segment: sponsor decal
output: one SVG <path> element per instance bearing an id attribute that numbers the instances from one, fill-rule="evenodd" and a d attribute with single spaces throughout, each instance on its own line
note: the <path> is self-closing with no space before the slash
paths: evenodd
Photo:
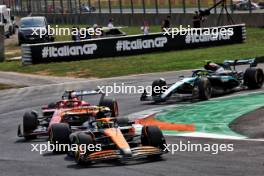
<path id="1" fill-rule="evenodd" d="M 147 40 L 139 39 L 133 41 L 123 40 L 121 40 L 117 41 L 116 45 L 116 49 L 118 52 L 123 51 L 139 50 L 143 49 L 160 48 L 164 47 L 164 46 L 168 41 L 167 37 L 158 37 L 154 39 L 145 39 Z"/>
<path id="2" fill-rule="evenodd" d="M 68 46 L 56 47 L 54 46 L 50 47 L 48 46 L 43 48 L 42 51 L 42 58 L 46 58 L 53 57 L 58 58 L 56 57 L 74 56 L 91 55 L 95 53 L 93 52 L 97 50 L 97 45 L 95 44 L 86 44 L 82 46 Z"/>
<path id="3" fill-rule="evenodd" d="M 185 42 L 186 44 L 195 43 L 199 43 L 215 41 L 230 40 L 231 36 L 235 35 L 232 28 L 226 29 L 224 28 L 220 28 L 218 32 L 217 28 L 212 28 L 212 30 L 207 29 L 209 30 L 202 31 L 198 33 L 188 33 L 185 38 Z"/>

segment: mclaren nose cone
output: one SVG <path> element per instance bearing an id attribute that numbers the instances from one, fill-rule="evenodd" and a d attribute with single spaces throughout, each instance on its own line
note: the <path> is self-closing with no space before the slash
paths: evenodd
<path id="1" fill-rule="evenodd" d="M 126 149 L 121 149 L 121 154 L 125 157 L 132 157 L 132 152 L 130 148 L 124 148 Z"/>

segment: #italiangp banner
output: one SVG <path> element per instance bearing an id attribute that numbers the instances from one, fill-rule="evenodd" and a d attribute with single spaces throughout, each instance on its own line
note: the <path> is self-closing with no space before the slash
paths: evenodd
<path id="1" fill-rule="evenodd" d="M 161 52 L 175 50 L 179 50 L 214 46 L 241 43 L 245 40 L 246 36 L 245 24 L 240 24 L 238 25 L 234 25 L 210 28 L 204 28 L 200 29 L 196 32 L 192 31 L 181 31 L 181 33 L 176 33 L 171 30 L 166 31 L 163 33 L 155 33 L 147 35 L 138 35 L 117 37 L 93 39 L 88 40 L 63 42 L 44 43 L 36 44 L 30 44 L 22 45 L 22 62 L 24 65 L 29 64 L 36 64 L 53 62 L 72 61 L 94 59 L 98 58 L 122 56 L 135 55 L 154 52 Z M 227 31 L 227 34 L 223 34 L 219 32 L 224 30 Z"/>

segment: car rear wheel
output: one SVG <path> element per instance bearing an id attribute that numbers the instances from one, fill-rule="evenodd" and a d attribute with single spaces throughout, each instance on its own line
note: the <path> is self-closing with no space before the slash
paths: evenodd
<path id="1" fill-rule="evenodd" d="M 65 123 L 57 123 L 52 125 L 50 131 L 50 140 L 52 144 L 58 144 L 59 148 L 55 147 L 53 150 L 54 153 L 66 153 L 68 150 L 68 145 L 70 144 L 70 140 L 69 137 L 71 133 L 71 131 L 69 125 Z M 63 147 L 64 146 L 66 147 Z"/>
<path id="2" fill-rule="evenodd" d="M 102 99 L 99 103 L 99 107 L 100 106 L 108 107 L 111 111 L 111 117 L 117 117 L 119 114 L 119 110 L 117 101 L 115 99 L 106 98 Z"/>
<path id="3" fill-rule="evenodd" d="M 78 146 L 77 150 L 75 151 L 74 152 L 74 157 L 77 164 L 82 165 L 87 165 L 91 163 L 90 161 L 86 161 L 81 155 L 84 154 L 85 157 L 89 155 L 91 152 L 83 148 L 84 146 L 82 145 L 86 145 L 86 149 L 87 149 L 87 146 L 92 145 L 90 144 L 95 145 L 95 141 L 93 139 L 90 134 L 85 134 L 87 133 L 79 132 L 81 133 L 77 133 L 75 137 L 74 136 L 73 141 L 72 143 Z"/>
<path id="4" fill-rule="evenodd" d="M 262 87 L 263 86 L 264 78 L 263 70 L 259 68 L 249 68 L 245 71 L 244 76 L 244 85 L 248 87 L 250 89 L 258 89 Z"/>
<path id="5" fill-rule="evenodd" d="M 156 126 L 144 126 L 142 129 L 141 140 L 141 144 L 144 146 L 151 146 L 160 148 L 162 150 L 166 149 L 165 148 L 166 141 L 161 130 Z M 155 155 L 149 156 L 149 158 L 156 159 L 160 158 L 161 154 L 157 154 L 159 155 Z"/>
<path id="6" fill-rule="evenodd" d="M 200 97 L 197 97 L 201 100 L 207 100 L 211 98 L 212 90 L 211 84 L 208 78 L 204 77 L 201 78 L 200 77 L 196 83 L 195 83 L 198 89 L 198 96 Z"/>
<path id="7" fill-rule="evenodd" d="M 39 123 L 38 120 L 38 116 L 36 112 L 34 111 L 29 111 L 31 112 L 26 112 L 23 117 L 23 133 L 26 140 L 27 138 L 27 140 L 36 138 L 36 135 L 32 135 L 29 133 L 31 133 L 37 128 Z"/>

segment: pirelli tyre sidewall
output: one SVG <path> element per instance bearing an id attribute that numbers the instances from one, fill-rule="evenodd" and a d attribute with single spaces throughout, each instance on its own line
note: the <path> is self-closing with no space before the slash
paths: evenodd
<path id="1" fill-rule="evenodd" d="M 37 129 L 37 128 L 39 124 L 38 118 L 38 114 L 34 111 L 28 111 L 30 112 L 26 112 L 23 117 L 23 133 L 26 140 L 32 139 L 36 138 L 36 135 L 32 135 L 31 133 L 36 129 Z"/>
<path id="2" fill-rule="evenodd" d="M 210 81 L 207 77 L 201 77 L 197 79 L 195 83 L 195 85 L 198 89 L 198 98 L 201 100 L 209 100 L 211 97 L 212 93 L 212 89 Z"/>
<path id="3" fill-rule="evenodd" d="M 65 123 L 59 123 L 51 125 L 49 137 L 52 144 L 59 144 L 57 145 L 64 144 L 70 144 L 70 140 L 69 137 L 71 133 L 71 131 L 69 125 Z M 56 148 L 53 151 L 53 153 L 66 153 L 68 152 L 67 149 L 63 151 Z"/>
<path id="4" fill-rule="evenodd" d="M 144 146 L 150 146 L 157 147 L 163 150 L 165 146 L 163 145 L 166 144 L 166 141 L 164 137 L 162 132 L 159 127 L 155 126 L 143 126 L 141 136 L 141 144 Z"/>
<path id="5" fill-rule="evenodd" d="M 250 89 L 258 89 L 262 87 L 263 86 L 264 78 L 263 70 L 259 68 L 253 67 L 248 68 L 246 71 L 245 71 L 243 79 L 244 81 L 244 85 L 248 87 Z"/>
<path id="6" fill-rule="evenodd" d="M 118 104 L 116 100 L 117 99 L 111 98 L 104 98 L 99 102 L 99 106 L 101 106 L 108 107 L 111 111 L 111 117 L 117 117 L 119 114 L 119 109 Z"/>
<path id="7" fill-rule="evenodd" d="M 95 145 L 95 141 L 92 136 L 92 134 L 88 134 L 83 132 L 75 132 L 71 137 L 71 143 L 77 145 L 78 147 L 76 151 L 74 151 L 74 158 L 77 164 L 82 165 L 86 165 L 91 164 L 91 161 L 85 160 L 85 158 L 89 156 L 92 152 L 87 150 L 86 151 L 82 151 L 84 150 L 81 145 L 84 144 L 87 146 L 91 144 Z M 86 154 L 81 154 L 83 152 Z"/>

